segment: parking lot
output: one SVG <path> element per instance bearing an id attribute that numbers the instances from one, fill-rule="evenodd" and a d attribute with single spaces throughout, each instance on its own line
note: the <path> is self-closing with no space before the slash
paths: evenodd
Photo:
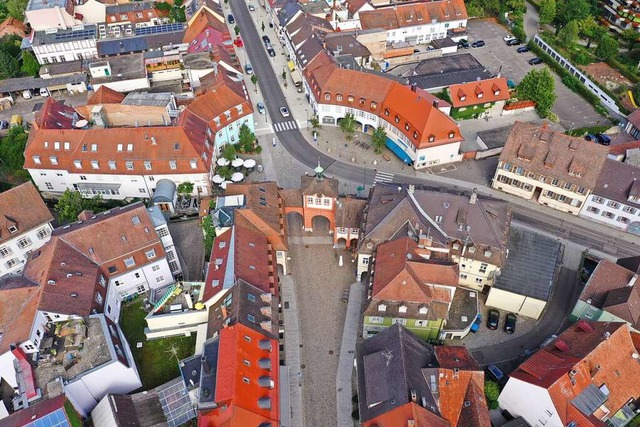
<path id="1" fill-rule="evenodd" d="M 468 50 L 490 71 L 495 74 L 499 73 L 518 84 L 532 68 L 543 68 L 545 64 L 533 66 L 529 65 L 528 61 L 536 56 L 532 52 L 517 53 L 518 46 L 507 46 L 502 38 L 509 33 L 504 27 L 490 20 L 470 20 L 468 23 L 469 43 L 479 40 L 485 40 L 486 46 L 482 48 Z M 557 99 L 553 111 L 560 119 L 562 126 L 568 129 L 597 125 L 596 123 L 604 124 L 607 120 L 596 112 L 593 107 L 576 94 L 567 88 L 556 74 L 551 72 L 555 79 Z"/>
<path id="2" fill-rule="evenodd" d="M 17 114 L 23 117 L 24 122 L 31 122 L 34 117 L 33 112 L 36 105 L 44 102 L 46 98 L 39 96 L 35 96 L 28 100 L 27 100 L 19 96 L 15 98 L 15 103 L 11 108 L 4 110 L 0 110 L 0 120 L 5 120 L 10 122 L 12 116 Z M 57 100 L 64 100 L 67 105 L 75 106 L 86 105 L 88 97 L 87 92 L 78 94 L 70 95 L 65 91 L 63 92 L 55 91 L 50 95 Z"/>

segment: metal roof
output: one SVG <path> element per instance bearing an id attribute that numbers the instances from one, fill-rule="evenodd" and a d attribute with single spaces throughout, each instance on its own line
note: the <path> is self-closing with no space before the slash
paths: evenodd
<path id="1" fill-rule="evenodd" d="M 157 182 L 156 189 L 154 195 L 152 199 L 152 203 L 173 203 L 175 197 L 176 191 L 176 184 L 172 181 L 168 179 L 162 179 Z"/>
<path id="2" fill-rule="evenodd" d="M 451 71 L 434 74 L 426 74 L 422 75 L 408 76 L 408 79 L 411 84 L 415 83 L 419 87 L 426 90 L 445 87 L 455 84 L 461 84 L 491 78 L 492 74 L 484 69 L 478 68 L 476 69 Z"/>
<path id="3" fill-rule="evenodd" d="M 506 264 L 494 285 L 495 288 L 545 301 L 549 299 L 554 281 L 556 268 L 559 261 L 561 250 L 561 244 L 555 240 L 517 226 L 512 224 L 510 231 L 509 254 Z"/>
<path id="4" fill-rule="evenodd" d="M 48 79 L 29 77 L 17 78 L 1 80 L 0 83 L 0 93 L 14 92 L 26 90 L 32 90 L 45 87 L 48 88 L 68 84 L 76 84 L 87 81 L 87 77 L 85 73 L 73 74 L 75 75 L 56 77 Z"/>

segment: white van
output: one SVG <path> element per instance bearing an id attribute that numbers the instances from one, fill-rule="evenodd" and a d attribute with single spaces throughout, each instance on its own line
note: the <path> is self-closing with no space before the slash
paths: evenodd
<path id="1" fill-rule="evenodd" d="M 31 91 L 29 90 L 24 90 L 22 94 L 23 98 L 26 99 L 31 99 L 32 97 L 33 96 Z"/>
<path id="2" fill-rule="evenodd" d="M 41 97 L 48 97 L 49 95 L 49 93 L 47 89 L 45 88 L 40 88 L 39 92 Z"/>

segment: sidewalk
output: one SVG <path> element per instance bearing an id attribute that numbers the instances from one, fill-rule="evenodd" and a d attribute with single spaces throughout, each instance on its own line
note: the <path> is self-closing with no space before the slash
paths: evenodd
<path id="1" fill-rule="evenodd" d="M 352 396 L 355 394 L 352 388 L 352 381 L 354 369 L 354 360 L 356 353 L 356 347 L 361 323 L 360 318 L 364 294 L 364 285 L 360 282 L 356 282 L 350 285 L 349 296 L 340 350 L 338 369 L 336 381 L 337 405 L 337 419 L 338 427 L 353 427 L 354 422 L 351 416 L 352 410 Z"/>
<path id="2" fill-rule="evenodd" d="M 291 427 L 304 427 L 303 416 L 302 380 L 300 350 L 300 336 L 298 314 L 298 309 L 293 280 L 290 276 L 281 276 L 281 298 L 283 310 L 285 335 L 284 341 L 286 366 L 289 366 L 289 381 L 291 413 Z"/>

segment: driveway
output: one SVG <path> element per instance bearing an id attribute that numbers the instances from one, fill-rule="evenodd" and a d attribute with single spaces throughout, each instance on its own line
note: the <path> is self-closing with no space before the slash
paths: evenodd
<path id="1" fill-rule="evenodd" d="M 482 40 L 486 41 L 486 47 L 468 50 L 491 72 L 497 74 L 499 73 L 518 84 L 531 69 L 535 68 L 540 69 L 546 65 L 531 66 L 527 62 L 536 55 L 530 52 L 519 54 L 516 50 L 520 46 L 508 47 L 502 38 L 507 34 L 507 30 L 503 27 L 490 20 L 469 20 L 468 25 L 469 41 Z M 565 129 L 593 126 L 597 123 L 604 124 L 608 121 L 596 112 L 593 107 L 576 94 L 567 88 L 556 74 L 552 72 L 555 80 L 557 99 L 552 111 L 559 116 L 562 125 Z"/>
<path id="2" fill-rule="evenodd" d="M 331 236 L 312 233 L 302 233 L 301 217 L 289 215 L 288 219 L 290 267 L 296 288 L 301 342 L 301 358 L 303 393 L 305 416 L 305 426 L 317 426 L 330 427 L 337 426 L 336 413 L 336 381 L 342 336 L 347 304 L 348 289 L 355 276 L 355 269 L 350 256 L 342 250 L 333 249 Z M 344 267 L 338 267 L 338 256 L 343 255 Z"/>
<path id="3" fill-rule="evenodd" d="M 6 110 L 0 110 L 0 120 L 10 121 L 12 115 L 18 114 L 22 116 L 25 122 L 34 120 L 33 111 L 35 106 L 44 102 L 47 98 L 36 96 L 27 101 L 21 97 L 16 97 L 16 102 L 12 107 Z M 69 95 L 65 92 L 54 91 L 51 96 L 56 100 L 64 100 L 65 104 L 73 106 L 85 105 L 87 100 L 87 93 Z"/>
<path id="4" fill-rule="evenodd" d="M 203 232 L 197 220 L 185 220 L 187 221 L 171 222 L 168 224 L 169 230 L 173 239 L 183 271 L 183 276 L 186 281 L 200 281 L 204 280 L 203 268 L 204 266 L 204 241 Z"/>

